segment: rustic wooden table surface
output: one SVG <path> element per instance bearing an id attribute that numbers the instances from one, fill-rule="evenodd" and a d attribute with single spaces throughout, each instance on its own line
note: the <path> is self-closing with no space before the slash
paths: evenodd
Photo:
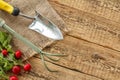
<path id="1" fill-rule="evenodd" d="M 120 80 L 120 23 L 119 25 L 120 17 L 120 1 L 118 0 L 48 0 L 52 6 L 63 19 L 67 25 L 70 30 L 68 34 L 64 36 L 64 40 L 55 42 L 51 45 L 44 48 L 44 51 L 50 52 L 54 52 L 63 53 L 68 55 L 68 57 L 63 58 L 58 62 L 53 62 L 47 61 L 48 66 L 53 69 L 59 70 L 59 72 L 55 73 L 50 72 L 46 70 L 41 61 L 41 60 L 38 55 L 35 56 L 27 60 L 32 64 L 32 69 L 30 73 L 22 74 L 19 76 L 20 80 Z"/>

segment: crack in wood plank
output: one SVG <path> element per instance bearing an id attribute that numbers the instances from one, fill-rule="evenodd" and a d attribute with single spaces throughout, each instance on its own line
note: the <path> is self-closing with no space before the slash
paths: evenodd
<path id="1" fill-rule="evenodd" d="M 79 37 L 80 36 L 76 36 L 72 34 L 66 34 L 69 36 L 79 39 L 86 41 L 90 43 L 96 44 L 105 48 L 111 49 L 115 51 L 120 52 L 120 51 L 110 47 L 106 46 L 93 42 L 90 41 Z M 46 45 L 46 47 L 47 47 L 47 46 Z"/>

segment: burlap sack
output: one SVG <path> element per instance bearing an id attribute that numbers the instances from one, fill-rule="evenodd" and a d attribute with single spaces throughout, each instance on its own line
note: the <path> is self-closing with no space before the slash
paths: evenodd
<path id="1" fill-rule="evenodd" d="M 19 8 L 20 8 L 21 12 L 25 14 L 30 16 L 34 16 L 35 14 L 35 10 L 37 10 L 37 11 L 51 20 L 60 28 L 64 35 L 67 31 L 67 29 L 64 22 L 51 6 L 48 2 L 47 0 L 5 0 L 7 1 L 11 4 Z M 47 46 L 48 45 L 49 45 L 55 41 L 50 39 L 49 39 L 36 32 L 29 29 L 28 30 L 28 26 L 32 23 L 32 20 L 25 18 L 24 18 L 20 16 L 15 17 L 11 15 L 8 14 L 8 13 L 1 11 L 0 12 L 0 17 L 4 19 L 5 20 L 7 25 L 8 25 L 18 33 L 21 34 L 21 35 L 29 40 L 37 46 L 42 49 L 43 48 Z M 24 55 L 24 59 L 29 59 L 27 58 L 31 57 L 37 53 L 35 52 L 30 48 L 24 44 L 19 40 L 14 37 L 13 40 L 13 44 L 16 49 L 20 49 L 23 53 Z"/>

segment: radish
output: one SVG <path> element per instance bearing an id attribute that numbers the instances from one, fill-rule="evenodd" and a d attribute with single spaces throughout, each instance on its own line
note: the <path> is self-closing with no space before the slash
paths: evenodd
<path id="1" fill-rule="evenodd" d="M 14 74 L 19 74 L 21 70 L 20 66 L 13 66 L 12 71 Z"/>
<path id="2" fill-rule="evenodd" d="M 15 53 L 15 57 L 16 59 L 20 59 L 22 54 L 23 53 L 19 50 L 18 49 Z"/>
<path id="3" fill-rule="evenodd" d="M 31 69 L 31 65 L 30 64 L 26 64 L 25 66 L 24 64 L 24 71 L 30 71 Z"/>

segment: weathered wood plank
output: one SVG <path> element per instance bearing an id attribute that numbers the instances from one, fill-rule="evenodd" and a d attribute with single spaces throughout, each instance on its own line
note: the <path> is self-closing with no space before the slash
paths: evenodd
<path id="1" fill-rule="evenodd" d="M 73 71 L 66 68 L 60 67 L 60 66 L 49 63 L 46 64 L 50 65 L 48 66 L 54 69 L 56 69 L 60 71 L 58 72 L 50 72 L 45 69 L 42 64 L 42 62 L 40 62 L 40 59 L 34 57 L 29 60 L 29 61 L 32 65 L 32 71 L 29 73 L 24 75 L 23 73 L 20 77 L 19 75 L 19 79 L 22 80 L 102 80 L 100 79 L 95 77 L 85 74 L 78 72 Z"/>
<path id="2" fill-rule="evenodd" d="M 74 5 L 77 4 L 73 2 L 67 4 L 67 2 L 65 4 L 64 1 L 70 1 L 66 0 L 62 1 L 63 0 L 56 1 L 58 0 L 49 0 L 49 1 L 56 10 L 61 16 L 67 24 L 71 29 L 71 31 L 68 35 L 73 36 L 71 37 L 67 36 L 64 41 L 60 42 L 59 42 L 56 44 L 55 44 L 49 48 L 48 47 L 48 51 L 55 52 L 64 53 L 69 55 L 67 59 L 62 59 L 58 64 L 63 66 L 63 65 L 68 68 L 82 72 L 96 77 L 100 78 L 104 80 L 119 80 L 120 76 L 119 78 L 120 71 L 119 69 L 120 63 L 120 53 L 118 52 L 120 48 L 119 44 L 119 34 L 120 30 L 119 23 L 116 23 L 115 18 L 105 17 L 107 16 L 103 17 L 102 15 L 97 15 L 88 13 L 88 12 L 75 7 L 69 5 L 74 4 Z M 110 48 L 114 49 L 115 50 L 110 50 L 112 49 Z M 77 3 L 80 4 L 78 1 Z M 108 47 L 105 47 L 106 45 Z M 82 39 L 84 40 L 79 40 Z M 102 47 L 103 45 L 104 47 Z M 109 47 L 110 49 L 108 49 Z M 73 38 L 74 37 L 76 38 Z M 77 38 L 79 39 L 76 39 Z M 102 46 L 99 46 L 100 45 Z"/>
<path id="3" fill-rule="evenodd" d="M 71 29 L 71 32 L 67 35 L 63 41 L 57 42 L 45 48 L 45 51 L 56 53 L 59 53 L 68 54 L 68 57 L 64 58 L 61 59 L 59 63 L 56 63 L 52 62 L 48 63 L 49 67 L 54 68 L 52 69 L 57 69 L 61 72 L 57 73 L 51 73 L 44 69 L 44 68 L 37 58 L 35 59 L 30 59 L 30 63 L 32 63 L 33 67 L 34 74 L 38 74 L 39 76 L 43 76 L 47 77 L 48 80 L 100 80 L 119 80 L 120 78 L 120 54 L 119 50 L 120 50 L 119 40 L 120 24 L 118 23 L 119 19 L 118 14 L 119 16 L 119 11 L 117 12 L 114 10 L 110 10 L 112 9 L 102 6 L 103 7 L 96 6 L 96 0 L 95 2 L 91 0 L 49 0 L 49 1 L 56 10 L 61 16 L 67 24 Z M 37 77 L 34 77 L 38 80 L 41 78 Z M 108 12 L 113 12 L 109 14 L 105 14 Z M 102 1 L 100 2 L 104 2 L 106 0 Z M 98 2 L 97 5 L 99 4 Z M 50 63 L 55 63 L 53 64 Z"/>
<path id="4" fill-rule="evenodd" d="M 50 1 L 54 1 L 55 3 L 55 1 L 65 5 L 69 5 L 67 6 L 72 7 L 83 11 L 89 13 L 99 16 L 103 17 L 112 21 L 118 22 L 119 24 L 120 18 L 120 1 L 118 0 L 48 0 Z"/>
<path id="5" fill-rule="evenodd" d="M 61 0 L 58 1 L 54 0 L 50 1 L 52 0 L 49 1 L 56 10 L 61 16 L 69 27 L 70 29 L 71 27 L 71 32 L 68 34 L 74 36 L 74 37 L 83 39 L 97 44 L 100 45 L 110 48 L 115 50 L 120 51 L 120 24 L 115 22 L 113 18 L 110 19 L 112 19 L 111 21 L 105 18 L 101 17 L 101 15 L 98 16 L 98 15 L 91 14 L 87 12 L 84 12 L 84 10 L 79 10 L 82 8 L 77 9 L 73 7 L 69 7 L 72 5 L 66 3 L 66 4 L 62 2 L 68 1 L 69 2 L 68 0 L 63 1 Z M 76 1 L 71 4 L 75 4 L 77 5 Z M 83 4 L 78 2 L 80 4 L 78 5 L 83 5 Z"/>
<path id="6" fill-rule="evenodd" d="M 120 56 L 120 52 L 119 52 L 106 48 L 103 47 L 92 43 L 90 43 L 86 41 L 78 39 L 68 36 L 66 36 L 64 40 L 45 48 L 46 51 L 49 51 L 55 53 L 61 53 L 66 54 L 69 56 L 63 59 L 63 58 L 58 62 L 60 63 L 55 63 L 55 64 L 63 66 L 79 72 L 82 72 L 101 79 L 106 80 L 119 80 L 120 78 Z"/>
<path id="7" fill-rule="evenodd" d="M 53 44 L 52 45 L 45 48 L 45 51 L 50 52 L 57 53 L 68 54 L 68 57 L 64 58 L 61 59 L 59 63 L 50 62 L 46 63 L 52 68 L 61 71 L 57 73 L 51 73 L 46 70 L 41 63 L 39 58 L 34 57 L 29 60 L 32 65 L 33 69 L 31 73 L 27 74 L 23 74 L 20 76 L 20 80 L 22 79 L 25 80 L 119 80 L 120 78 L 120 51 L 120 44 L 119 46 L 120 40 L 120 24 L 118 23 L 120 19 L 119 16 L 119 7 L 120 6 L 116 7 L 117 3 L 113 3 L 113 6 L 111 2 L 119 0 L 111 0 L 107 1 L 103 0 L 97 1 L 99 0 L 49 0 L 49 1 L 71 29 L 71 32 L 67 35 L 63 41 L 60 41 Z M 119 1 L 118 4 L 119 6 Z M 107 13 L 109 12 L 110 14 Z M 50 64 L 53 63 L 55 64 Z"/>

